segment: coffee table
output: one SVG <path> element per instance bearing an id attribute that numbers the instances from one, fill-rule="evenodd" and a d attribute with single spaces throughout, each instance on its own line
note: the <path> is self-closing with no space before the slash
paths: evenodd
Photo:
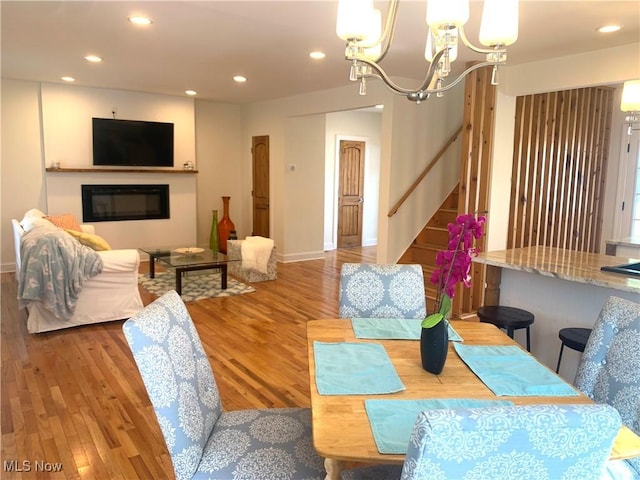
<path id="1" fill-rule="evenodd" d="M 227 255 L 219 252 L 215 252 L 207 247 L 190 247 L 177 246 L 173 247 L 143 247 L 139 249 L 150 256 L 149 266 L 149 278 L 155 278 L 155 262 L 175 271 L 175 290 L 181 296 L 182 284 L 182 277 L 185 272 L 212 269 L 221 271 L 221 289 L 227 289 L 227 268 L 229 262 L 241 260 L 230 260 Z"/>

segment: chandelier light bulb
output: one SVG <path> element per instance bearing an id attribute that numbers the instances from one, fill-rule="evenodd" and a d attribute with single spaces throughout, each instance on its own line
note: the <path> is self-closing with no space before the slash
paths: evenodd
<path id="1" fill-rule="evenodd" d="M 457 59 L 458 51 L 458 28 L 453 28 L 448 30 L 437 30 L 435 34 L 430 28 L 428 32 L 425 53 L 425 59 L 431 63 L 435 54 L 446 46 L 449 46 L 449 61 L 452 62 Z"/>
<path id="2" fill-rule="evenodd" d="M 336 32 L 339 37 L 346 41 L 354 39 L 359 40 L 365 39 L 370 30 L 370 25 L 372 13 L 374 9 L 373 4 L 373 0 L 339 0 L 336 28 Z"/>
<path id="3" fill-rule="evenodd" d="M 620 107 L 622 112 L 640 112 L 640 79 L 635 80 L 631 80 L 624 82 L 622 94 L 621 105 Z"/>
<path id="4" fill-rule="evenodd" d="M 469 0 L 428 0 L 427 4 L 426 17 L 427 24 L 433 29 L 437 29 L 444 26 L 449 26 L 453 25 L 459 27 L 465 24 L 469 18 Z"/>
<path id="5" fill-rule="evenodd" d="M 484 4 L 480 28 L 479 39 L 480 43 L 486 46 L 502 45 L 507 46 L 515 43 L 518 37 L 518 27 L 519 7 L 518 0 L 484 0 Z"/>
<path id="6" fill-rule="evenodd" d="M 365 48 L 364 53 L 364 57 L 375 61 L 375 60 L 379 58 L 381 54 L 382 48 L 380 41 L 382 32 L 382 20 L 381 11 L 378 9 L 372 9 L 370 20 L 367 25 L 367 32 L 363 41 L 363 42 L 374 46 Z"/>

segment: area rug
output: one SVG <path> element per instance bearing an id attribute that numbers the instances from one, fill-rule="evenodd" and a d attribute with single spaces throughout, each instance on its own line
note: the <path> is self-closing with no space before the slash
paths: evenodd
<path id="1" fill-rule="evenodd" d="M 228 276 L 227 289 L 220 289 L 221 279 L 221 273 L 213 273 L 201 274 L 198 272 L 187 272 L 182 279 L 182 299 L 186 302 L 218 297 L 226 297 L 248 293 L 255 292 L 255 288 L 251 286 L 238 281 Z M 138 283 L 151 293 L 155 295 L 160 296 L 170 290 L 175 289 L 175 277 L 173 273 L 169 272 L 159 272 L 155 274 L 155 278 L 149 278 L 147 274 L 138 274 Z"/>

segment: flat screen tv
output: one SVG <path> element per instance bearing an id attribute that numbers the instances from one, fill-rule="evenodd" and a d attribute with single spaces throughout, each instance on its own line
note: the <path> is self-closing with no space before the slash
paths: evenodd
<path id="1" fill-rule="evenodd" d="M 96 118 L 92 118 L 93 147 L 93 166 L 135 166 L 158 167 L 174 167 L 174 124 L 172 123 Z"/>

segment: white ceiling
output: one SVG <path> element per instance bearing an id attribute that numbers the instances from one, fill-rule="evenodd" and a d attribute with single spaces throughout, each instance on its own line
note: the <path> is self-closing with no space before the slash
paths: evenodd
<path id="1" fill-rule="evenodd" d="M 76 85 L 147 92 L 181 96 L 186 89 L 197 90 L 198 98 L 240 104 L 300 94 L 348 84 L 349 63 L 344 60 L 344 44 L 335 34 L 336 0 L 310 1 L 140 1 L 0 1 L 2 77 L 56 83 L 65 75 L 76 77 Z M 519 40 L 508 51 L 508 64 L 512 65 L 640 42 L 640 1 L 619 1 L 597 0 L 582 1 L 520 0 Z M 403 0 L 400 4 L 396 40 L 383 63 L 390 75 L 420 79 L 424 76 L 425 1 Z M 467 36 L 476 43 L 481 6 L 481 1 L 471 1 L 471 19 L 467 26 Z M 136 27 L 126 20 L 131 14 L 142 14 L 153 18 L 152 26 Z M 595 31 L 597 27 L 610 23 L 625 25 L 620 32 L 604 35 Z M 323 61 L 313 61 L 307 56 L 311 50 L 323 50 L 327 56 Z M 90 64 L 82 58 L 91 52 L 105 58 L 101 64 Z M 235 84 L 231 77 L 240 73 L 249 79 L 245 84 Z M 479 57 L 460 53 L 458 66 Z M 386 2 L 377 2 L 384 12 Z"/>

